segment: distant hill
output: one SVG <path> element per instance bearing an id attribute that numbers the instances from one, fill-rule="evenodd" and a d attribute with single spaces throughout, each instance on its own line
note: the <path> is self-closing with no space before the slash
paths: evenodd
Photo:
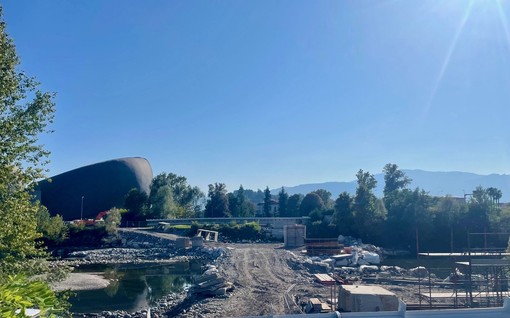
<path id="1" fill-rule="evenodd" d="M 465 193 L 471 193 L 476 187 L 480 185 L 485 188 L 492 187 L 498 188 L 502 191 L 503 195 L 501 202 L 510 202 L 510 175 L 502 174 L 480 175 L 472 173 L 462 172 L 434 172 L 419 170 L 410 170 L 402 169 L 412 181 L 409 187 L 413 189 L 417 187 L 423 189 L 433 196 L 441 196 L 450 195 L 454 197 L 463 197 Z M 336 198 L 340 193 L 345 191 L 351 194 L 355 194 L 357 182 L 355 180 L 348 182 L 329 182 L 323 183 L 305 184 L 289 187 L 284 187 L 286 191 L 290 195 L 298 193 L 305 194 L 318 189 L 324 189 L 332 192 L 332 198 Z M 375 175 L 378 185 L 375 191 L 376 196 L 382 197 L 384 185 L 384 175 L 380 173 Z M 281 189 L 280 188 L 271 190 L 272 194 L 277 194 Z"/>

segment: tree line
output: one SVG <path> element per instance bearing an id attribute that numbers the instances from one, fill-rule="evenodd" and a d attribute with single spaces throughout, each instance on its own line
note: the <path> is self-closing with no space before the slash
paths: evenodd
<path id="1" fill-rule="evenodd" d="M 410 250 L 422 250 L 446 251 L 464 249 L 468 246 L 468 233 L 503 232 L 510 230 L 510 209 L 499 204 L 502 194 L 501 190 L 492 187 L 486 188 L 479 186 L 463 198 L 430 196 L 423 188 L 408 188 L 412 181 L 396 164 L 388 163 L 383 167 L 384 181 L 383 198 L 375 197 L 374 191 L 377 185 L 374 175 L 361 169 L 356 174 L 357 185 L 355 193 L 342 192 L 334 199 L 328 190 L 318 189 L 305 195 L 299 194 L 289 195 L 283 187 L 276 196 L 272 195 L 268 187 L 264 191 L 244 189 L 242 185 L 235 191 L 229 193 L 224 183 L 209 184 L 207 196 L 197 187 L 189 185 L 186 178 L 170 173 L 162 173 L 154 178 L 149 196 L 134 189 L 126 196 L 127 219 L 202 217 L 252 217 L 259 210 L 259 216 L 272 217 L 310 217 L 308 235 L 320 237 L 335 237 L 341 234 L 360 238 L 367 242 L 395 248 Z M 476 236 L 470 239 L 472 244 L 498 244 L 504 242 L 509 238 L 501 235 L 488 237 Z"/>

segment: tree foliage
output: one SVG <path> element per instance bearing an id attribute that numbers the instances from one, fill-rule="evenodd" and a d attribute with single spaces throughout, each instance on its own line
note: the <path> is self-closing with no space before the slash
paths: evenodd
<path id="1" fill-rule="evenodd" d="M 346 192 L 342 192 L 335 201 L 333 221 L 339 233 L 345 235 L 354 235 L 354 219 L 353 200 L 350 195 Z"/>
<path id="2" fill-rule="evenodd" d="M 278 212 L 281 217 L 288 217 L 288 204 L 289 196 L 285 191 L 284 187 L 282 187 L 280 192 L 278 194 Z"/>
<path id="3" fill-rule="evenodd" d="M 148 196 L 145 192 L 141 192 L 136 188 L 132 188 L 126 195 L 124 199 L 124 208 L 129 211 L 123 215 L 124 221 L 134 221 L 145 220 L 147 216 L 149 210 L 148 205 Z"/>
<path id="4" fill-rule="evenodd" d="M 383 167 L 384 179 L 385 183 L 383 192 L 385 197 L 396 191 L 403 189 L 411 183 L 412 179 L 408 178 L 403 171 L 399 170 L 397 165 L 389 163 Z"/>
<path id="5" fill-rule="evenodd" d="M 37 220 L 37 231 L 42 234 L 43 238 L 47 241 L 56 244 L 63 242 L 68 236 L 68 229 L 62 217 L 58 215 L 51 217 L 46 207 L 40 205 L 36 216 Z"/>
<path id="6" fill-rule="evenodd" d="M 35 79 L 28 76 L 18 68 L 20 63 L 16 53 L 14 42 L 6 33 L 6 26 L 2 16 L 2 9 L 0 5 L 0 173 L 0 223 L 2 227 L 0 234 L 0 310 L 3 317 L 13 317 L 18 309 L 24 314 L 24 308 L 35 306 L 42 310 L 43 317 L 54 310 L 62 310 L 63 306 L 45 282 L 30 282 L 25 277 L 37 274 L 48 273 L 49 269 L 45 261 L 46 253 L 38 247 L 37 240 L 42 236 L 37 230 L 37 215 L 40 207 L 33 199 L 33 187 L 36 181 L 44 177 L 44 166 L 47 162 L 49 153 L 38 140 L 40 134 L 48 132 L 47 127 L 54 119 L 54 94 L 39 90 L 39 84 Z M 15 273 L 21 276 L 10 276 Z"/>
<path id="7" fill-rule="evenodd" d="M 250 217 L 254 215 L 256 208 L 254 204 L 246 198 L 244 189 L 241 184 L 238 190 L 228 194 L 229 209 L 232 217 Z"/>
<path id="8" fill-rule="evenodd" d="M 324 203 L 322 199 L 317 193 L 313 192 L 311 192 L 306 195 L 303 199 L 300 206 L 300 216 L 309 216 L 309 215 L 312 211 L 317 210 L 321 211 L 325 209 Z"/>
<path id="9" fill-rule="evenodd" d="M 357 185 L 356 194 L 354 198 L 354 203 L 353 207 L 355 218 L 356 231 L 358 232 L 358 236 L 368 241 L 377 239 L 382 231 L 381 227 L 385 217 L 377 207 L 377 199 L 372 191 L 376 188 L 377 181 L 373 175 L 360 169 L 357 174 Z"/>
<path id="10" fill-rule="evenodd" d="M 2 318 L 19 317 L 28 317 L 26 311 L 29 308 L 41 310 L 39 317 L 57 317 L 57 314 L 63 314 L 67 305 L 63 303 L 61 299 L 51 290 L 48 284 L 40 281 L 31 281 L 25 277 L 20 275 L 12 276 L 5 277 L 5 283 L 0 285 L 0 314 Z"/>
<path id="11" fill-rule="evenodd" d="M 171 173 L 161 173 L 154 178 L 151 184 L 148 202 L 150 206 L 150 216 L 154 218 L 175 218 L 194 217 L 201 213 L 202 206 L 202 200 L 206 197 L 198 187 L 193 187 L 187 183 L 187 178 Z"/>
<path id="12" fill-rule="evenodd" d="M 295 217 L 300 216 L 300 209 L 301 203 L 303 199 L 303 195 L 299 194 L 294 194 L 289 197 L 287 205 L 287 213 L 289 217 Z"/>
<path id="13" fill-rule="evenodd" d="M 332 199 L 331 200 L 332 193 L 324 189 L 319 189 L 312 192 L 316 194 L 322 199 L 325 208 L 328 209 L 333 208 L 334 203 Z"/>
<path id="14" fill-rule="evenodd" d="M 209 184 L 208 199 L 205 210 L 205 217 L 209 217 L 213 218 L 218 217 L 229 217 L 231 216 L 229 208 L 228 196 L 227 195 L 226 185 L 222 183 L 216 183 L 214 184 Z"/>
<path id="15" fill-rule="evenodd" d="M 275 216 L 273 215 L 272 214 L 271 208 L 272 202 L 272 197 L 270 191 L 268 187 L 266 187 L 266 189 L 264 191 L 264 197 L 263 208 L 264 216 L 266 217 Z"/>
<path id="16" fill-rule="evenodd" d="M 14 43 L 5 32 L 6 25 L 2 18 L 2 12 L 0 7 L 0 154 L 0 220 L 2 227 L 0 238 L 0 276 L 5 276 L 12 264 L 17 263 L 16 271 L 23 270 L 25 258 L 43 256 L 41 250 L 37 248 L 36 240 L 42 236 L 37 232 L 36 216 L 38 209 L 38 205 L 32 202 L 31 190 L 35 181 L 43 177 L 43 168 L 47 161 L 49 153 L 38 141 L 38 136 L 43 133 L 48 132 L 46 127 L 53 121 L 54 111 L 53 93 L 42 92 L 38 87 L 37 81 L 18 69 L 20 62 L 16 54 Z"/>

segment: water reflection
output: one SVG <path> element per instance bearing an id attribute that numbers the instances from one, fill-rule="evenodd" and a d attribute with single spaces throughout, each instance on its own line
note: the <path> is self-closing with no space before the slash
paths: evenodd
<path id="1" fill-rule="evenodd" d="M 140 266 L 110 266 L 98 265 L 78 268 L 80 272 L 91 272 L 101 274 L 110 281 L 109 287 L 100 290 L 78 291 L 75 296 L 70 299 L 72 306 L 72 311 L 76 313 L 88 313 L 117 310 L 136 311 L 147 306 L 149 295 L 153 299 L 157 299 L 172 293 L 178 293 L 184 290 L 191 282 L 192 275 L 200 273 L 200 264 L 184 262 L 175 264 L 167 265 L 156 264 Z"/>

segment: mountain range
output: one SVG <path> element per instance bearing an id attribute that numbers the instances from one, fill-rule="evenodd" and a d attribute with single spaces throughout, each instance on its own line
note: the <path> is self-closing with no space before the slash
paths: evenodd
<path id="1" fill-rule="evenodd" d="M 449 195 L 455 197 L 464 197 L 465 194 L 471 194 L 474 189 L 479 185 L 485 188 L 492 187 L 502 190 L 503 195 L 500 202 L 510 202 L 510 175 L 500 174 L 481 175 L 467 172 L 435 172 L 420 170 L 415 170 L 401 169 L 412 181 L 408 187 L 414 189 L 418 187 L 426 191 L 433 196 L 444 196 Z M 336 199 L 339 194 L 345 191 L 351 194 L 355 194 L 357 184 L 357 180 L 346 182 L 332 182 L 305 184 L 294 186 L 285 186 L 284 189 L 290 195 L 299 193 L 304 194 L 320 189 L 324 189 L 332 193 L 332 198 Z M 384 185 L 384 173 L 374 174 L 377 181 L 377 187 L 374 192 L 377 197 L 382 197 Z M 276 194 L 282 189 L 278 188 L 271 191 L 272 194 Z"/>

